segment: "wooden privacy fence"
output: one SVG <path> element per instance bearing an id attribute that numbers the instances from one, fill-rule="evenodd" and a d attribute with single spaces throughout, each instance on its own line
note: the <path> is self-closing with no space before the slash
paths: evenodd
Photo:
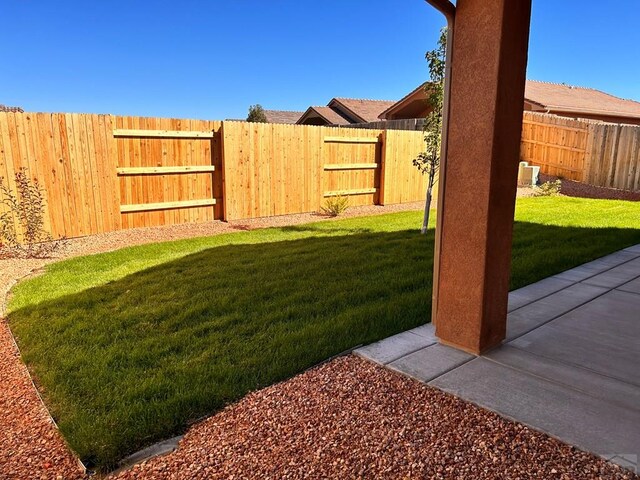
<path id="1" fill-rule="evenodd" d="M 26 166 L 31 177 L 38 179 L 46 193 L 45 227 L 56 237 L 75 237 L 127 228 L 210 221 L 216 219 L 232 220 L 318 211 L 328 197 L 341 194 L 349 196 L 351 205 L 388 204 L 423 200 L 427 179 L 418 173 L 410 161 L 423 149 L 422 132 L 370 130 L 310 126 L 76 114 L 13 113 L 0 112 L 0 173 L 13 189 L 14 172 Z"/>
<path id="2" fill-rule="evenodd" d="M 613 124 L 587 120 L 577 120 L 538 113 L 524 112 L 521 151 L 521 160 L 540 166 L 543 173 L 600 186 L 631 190 L 640 190 L 640 126 Z"/>
<path id="3" fill-rule="evenodd" d="M 411 161 L 423 148 L 422 132 L 368 130 L 328 127 L 236 122 L 223 122 L 224 202 L 227 219 L 241 219 L 318 211 L 328 197 L 339 195 L 349 196 L 351 206 L 363 205 L 403 203 L 422 200 L 426 187 L 426 177 L 418 173 Z"/>

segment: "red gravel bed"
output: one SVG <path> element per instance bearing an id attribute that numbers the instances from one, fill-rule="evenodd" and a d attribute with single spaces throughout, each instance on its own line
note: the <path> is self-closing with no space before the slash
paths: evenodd
<path id="1" fill-rule="evenodd" d="M 624 190 L 595 186 L 580 182 L 565 179 L 561 179 L 561 194 L 566 196 L 586 198 L 636 201 L 640 201 L 640 192 L 635 192 Z M 556 180 L 558 177 L 541 174 L 539 176 L 539 183 Z"/>
<path id="2" fill-rule="evenodd" d="M 284 382 L 250 394 L 240 401 L 190 429 L 175 452 L 163 457 L 157 457 L 110 478 L 122 480 L 143 479 L 347 479 L 351 478 L 390 479 L 428 478 L 433 479 L 627 479 L 636 478 L 631 472 L 466 402 L 354 356 L 338 359 Z"/>
<path id="3" fill-rule="evenodd" d="M 28 372 L 20 360 L 7 325 L 5 321 L 0 319 L 0 479 L 55 479 L 62 478 L 66 480 L 83 478 L 82 471 L 57 430 L 51 422 L 48 414 L 32 385 Z"/>

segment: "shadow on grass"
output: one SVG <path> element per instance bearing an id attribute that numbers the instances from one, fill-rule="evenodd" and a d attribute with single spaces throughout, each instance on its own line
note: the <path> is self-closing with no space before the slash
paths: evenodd
<path id="1" fill-rule="evenodd" d="M 247 245 L 230 245 L 208 249 L 79 293 L 17 310 L 10 315 L 10 325 L 16 334 L 25 359 L 41 385 L 48 404 L 66 439 L 85 462 L 103 469 L 113 467 L 119 459 L 155 441 L 182 432 L 191 421 L 215 411 L 255 389 L 283 380 L 337 353 L 428 322 L 430 318 L 433 230 L 425 237 L 414 231 L 372 233 L 364 231 L 356 234 Z M 591 229 L 554 227 L 518 222 L 515 231 L 511 288 L 518 287 L 640 241 L 640 231 L 628 229 Z"/>

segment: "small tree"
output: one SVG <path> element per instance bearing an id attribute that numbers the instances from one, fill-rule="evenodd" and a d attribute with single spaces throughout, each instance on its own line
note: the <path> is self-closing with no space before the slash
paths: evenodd
<path id="1" fill-rule="evenodd" d="M 426 117 L 423 130 L 426 150 L 413 159 L 413 164 L 420 173 L 428 175 L 428 181 L 423 222 L 421 233 L 426 233 L 429 220 L 429 215 L 433 189 L 437 173 L 440 166 L 441 142 L 441 135 L 443 124 L 444 85 L 447 31 L 446 27 L 441 30 L 437 48 L 426 53 L 425 57 L 427 61 L 431 80 L 426 85 L 427 100 L 432 110 Z"/>
<path id="2" fill-rule="evenodd" d="M 263 108 L 259 103 L 255 105 L 250 105 L 248 115 L 246 121 L 250 122 L 267 123 L 268 121 L 265 112 Z"/>

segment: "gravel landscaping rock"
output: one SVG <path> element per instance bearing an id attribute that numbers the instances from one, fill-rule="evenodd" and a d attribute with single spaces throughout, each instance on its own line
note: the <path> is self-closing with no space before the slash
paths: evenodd
<path id="1" fill-rule="evenodd" d="M 635 201 L 640 201 L 640 192 L 635 192 L 612 188 L 600 187 L 587 184 L 566 179 L 560 179 L 562 184 L 560 193 L 566 196 L 586 198 L 622 200 Z M 556 180 L 558 177 L 540 174 L 539 183 Z"/>
<path id="2" fill-rule="evenodd" d="M 631 479 L 636 477 L 630 472 L 523 426 L 430 387 L 353 356 L 339 358 L 287 381 L 250 394 L 240 401 L 190 429 L 175 452 L 166 456 L 155 458 L 110 478 L 114 480 L 153 479 L 268 479 L 337 478 L 405 479 L 414 478 L 443 479 Z"/>
<path id="3" fill-rule="evenodd" d="M 85 477 L 76 460 L 67 447 L 58 431 L 52 423 L 46 409 L 40 400 L 32 384 L 26 368 L 20 360 L 17 349 L 14 344 L 6 322 L 1 319 L 0 327 L 0 479 L 76 479 Z"/>

